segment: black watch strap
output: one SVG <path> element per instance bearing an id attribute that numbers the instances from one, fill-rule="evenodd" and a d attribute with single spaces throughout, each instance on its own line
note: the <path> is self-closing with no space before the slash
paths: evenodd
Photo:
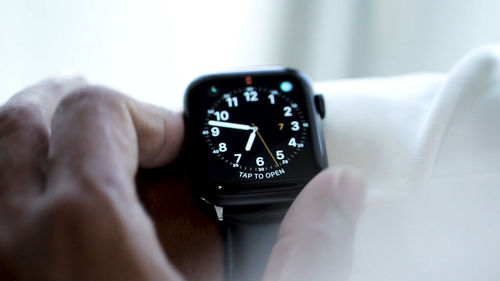
<path id="1" fill-rule="evenodd" d="M 266 268 L 269 256 L 275 243 L 280 224 L 290 204 L 290 203 L 269 205 L 229 207 L 224 208 L 224 212 L 222 224 L 224 231 L 225 239 L 225 277 L 226 281 L 253 281 L 262 280 L 263 275 Z"/>

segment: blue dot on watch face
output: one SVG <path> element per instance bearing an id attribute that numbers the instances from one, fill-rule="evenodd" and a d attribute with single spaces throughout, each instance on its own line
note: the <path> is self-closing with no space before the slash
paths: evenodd
<path id="1" fill-rule="evenodd" d="M 293 88 L 293 84 L 289 81 L 283 81 L 280 86 L 280 89 L 284 92 L 290 92 Z"/>

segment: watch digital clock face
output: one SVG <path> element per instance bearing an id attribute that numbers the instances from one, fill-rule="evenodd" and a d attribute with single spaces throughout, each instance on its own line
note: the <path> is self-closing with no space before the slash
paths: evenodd
<path id="1" fill-rule="evenodd" d="M 302 82 L 292 75 L 258 75 L 250 76 L 246 75 L 205 81 L 194 87 L 188 101 L 195 110 L 190 111 L 197 124 L 191 133 L 197 140 L 199 158 L 214 177 L 221 181 L 271 181 L 307 177 L 320 171 L 319 164 L 315 156 L 312 138 L 316 137 L 311 118 L 311 103 Z"/>

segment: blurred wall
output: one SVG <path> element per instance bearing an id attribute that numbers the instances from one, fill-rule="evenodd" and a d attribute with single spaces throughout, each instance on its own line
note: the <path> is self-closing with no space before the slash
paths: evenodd
<path id="1" fill-rule="evenodd" d="M 82 73 L 94 82 L 112 86 L 142 100 L 177 108 L 181 108 L 183 91 L 191 79 L 202 73 L 240 66 L 268 64 L 281 64 L 301 69 L 315 80 L 323 80 L 350 77 L 387 75 L 419 71 L 446 71 L 464 53 L 477 45 L 500 40 L 500 33 L 496 31 L 500 25 L 500 1 L 488 0 L 404 0 L 258 0 L 236 1 L 227 0 L 199 1 L 194 0 L 172 1 L 93 0 L 81 1 L 49 0 L 0 0 L 0 102 L 4 102 L 12 94 L 27 85 L 48 76 L 67 71 Z"/>

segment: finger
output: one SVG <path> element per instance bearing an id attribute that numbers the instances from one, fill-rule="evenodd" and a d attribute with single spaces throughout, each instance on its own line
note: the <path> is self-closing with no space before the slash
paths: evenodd
<path id="1" fill-rule="evenodd" d="M 180 154 L 184 138 L 184 124 L 182 114 L 148 104 L 138 102 L 127 97 L 126 101 L 138 138 L 139 160 L 139 166 L 143 168 L 153 168 L 165 165 L 176 159 Z"/>
<path id="2" fill-rule="evenodd" d="M 183 138 L 183 124 L 180 116 L 152 106 L 142 104 L 112 90 L 100 87 L 84 87 L 62 100 L 53 118 L 49 152 L 48 192 L 45 199 L 47 203 L 69 201 L 79 205 L 85 212 L 89 212 L 95 223 L 104 220 L 105 224 L 118 225 L 132 245 L 141 245 L 140 249 L 133 249 L 133 254 L 122 252 L 130 250 L 125 247 L 119 250 L 123 257 L 135 258 L 134 263 L 150 269 L 152 276 L 168 276 L 163 280 L 178 280 L 178 275 L 173 267 L 167 263 L 151 222 L 142 208 L 136 195 L 134 177 L 139 164 L 150 166 L 164 164 L 173 159 L 180 151 Z M 107 262 L 104 255 L 102 263 Z"/>
<path id="3" fill-rule="evenodd" d="M 10 205 L 24 205 L 24 201 L 40 192 L 44 176 L 44 167 L 48 149 L 49 124 L 56 106 L 63 97 L 73 90 L 85 84 L 84 78 L 78 77 L 60 77 L 45 80 L 20 92 L 11 98 L 5 105 L 0 108 L 0 201 L 2 206 Z"/>
<path id="4" fill-rule="evenodd" d="M 364 201 L 364 186 L 359 172 L 347 169 L 330 168 L 316 176 L 304 189 L 292 205 L 281 225 L 277 241 L 270 257 L 264 280 L 349 280 L 355 225 Z"/>
<path id="5" fill-rule="evenodd" d="M 133 183 L 133 178 L 139 165 L 143 167 L 155 167 L 166 164 L 174 160 L 180 153 L 184 135 L 184 129 L 182 115 L 151 105 L 141 103 L 112 90 L 101 87 L 86 87 L 80 89 L 62 101 L 57 110 L 52 123 L 52 133 L 50 145 L 51 175 L 58 175 L 63 171 L 73 176 L 78 175 L 104 179 L 112 175 L 124 179 Z"/>

